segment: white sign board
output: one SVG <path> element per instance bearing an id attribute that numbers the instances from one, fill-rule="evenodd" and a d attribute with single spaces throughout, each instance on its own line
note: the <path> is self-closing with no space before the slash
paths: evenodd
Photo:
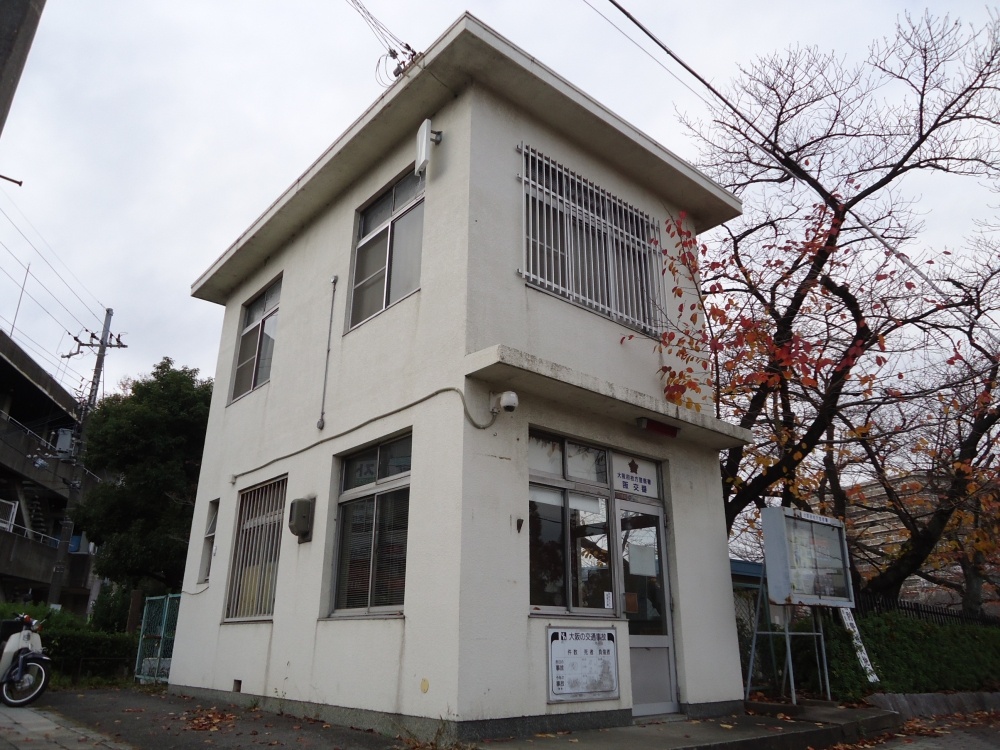
<path id="1" fill-rule="evenodd" d="M 839 520 L 790 508 L 768 507 L 761 511 L 764 538 L 768 596 L 771 603 L 779 605 L 789 604 L 818 606 L 849 607 L 854 606 L 844 525 Z"/>
<path id="2" fill-rule="evenodd" d="M 614 475 L 612 485 L 615 491 L 655 498 L 660 496 L 657 466 L 655 462 L 613 452 L 612 458 L 614 470 Z"/>
<path id="3" fill-rule="evenodd" d="M 857 655 L 860 664 L 865 672 L 869 682 L 874 683 L 879 682 L 879 678 L 875 672 L 861 638 L 860 632 L 855 621 L 851 610 L 847 608 L 839 608 L 841 619 L 845 627 L 851 635 L 853 645 Z"/>
<path id="4" fill-rule="evenodd" d="M 617 637 L 615 628 L 562 628 L 549 626 L 547 630 L 549 661 L 549 702 L 606 700 L 619 698 Z"/>

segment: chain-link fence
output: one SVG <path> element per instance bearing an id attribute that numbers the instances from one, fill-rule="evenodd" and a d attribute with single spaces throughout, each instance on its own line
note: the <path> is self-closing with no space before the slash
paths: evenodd
<path id="1" fill-rule="evenodd" d="M 169 677 L 170 667 L 180 600 L 179 594 L 156 597 L 148 597 L 145 602 L 139 645 L 135 668 L 135 677 L 141 683 L 166 682 Z"/>

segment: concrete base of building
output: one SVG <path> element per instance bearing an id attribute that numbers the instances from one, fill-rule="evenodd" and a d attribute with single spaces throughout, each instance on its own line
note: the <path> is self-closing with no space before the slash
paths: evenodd
<path id="1" fill-rule="evenodd" d="M 681 706 L 682 713 L 689 719 L 699 719 L 733 715 L 734 714 L 745 714 L 745 709 L 744 702 L 741 698 L 736 700 L 702 703 L 682 703 Z"/>
<path id="2" fill-rule="evenodd" d="M 229 703 L 247 707 L 258 707 L 266 711 L 323 721 L 332 724 L 371 730 L 387 736 L 440 743 L 470 742 L 491 739 L 522 737 L 543 733 L 629 726 L 634 721 L 630 709 L 550 714 L 463 721 L 458 721 L 388 713 L 364 709 L 339 707 L 323 704 L 171 684 L 168 689 L 172 694 L 184 695 L 216 704 Z"/>

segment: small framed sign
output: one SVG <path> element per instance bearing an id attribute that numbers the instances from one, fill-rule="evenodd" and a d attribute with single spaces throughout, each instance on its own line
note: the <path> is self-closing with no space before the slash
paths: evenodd
<path id="1" fill-rule="evenodd" d="M 617 637 L 615 628 L 564 628 L 549 626 L 546 632 L 548 644 L 549 666 L 549 681 L 548 702 L 608 700 L 619 698 Z"/>

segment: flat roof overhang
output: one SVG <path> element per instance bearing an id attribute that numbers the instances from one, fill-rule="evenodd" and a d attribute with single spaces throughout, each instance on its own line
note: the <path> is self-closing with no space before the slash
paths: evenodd
<path id="1" fill-rule="evenodd" d="M 625 175 L 688 212 L 700 233 L 739 215 L 742 207 L 738 198 L 466 12 L 406 70 L 402 76 L 310 166 L 192 285 L 192 296 L 224 305 L 236 286 L 270 255 L 301 231 L 342 192 L 379 160 L 387 148 L 415 134 L 420 123 L 462 92 L 473 80 L 508 100 L 539 121 L 612 164 Z"/>
<path id="2" fill-rule="evenodd" d="M 644 417 L 677 429 L 676 437 L 664 437 L 664 440 L 678 439 L 716 450 L 721 450 L 750 443 L 753 437 L 750 431 L 717 419 L 705 413 L 683 408 L 665 401 L 574 370 L 505 345 L 497 345 L 465 356 L 465 376 L 482 381 L 499 391 L 515 390 L 521 398 L 535 396 L 583 412 L 633 424 L 638 431 L 637 420 Z"/>

